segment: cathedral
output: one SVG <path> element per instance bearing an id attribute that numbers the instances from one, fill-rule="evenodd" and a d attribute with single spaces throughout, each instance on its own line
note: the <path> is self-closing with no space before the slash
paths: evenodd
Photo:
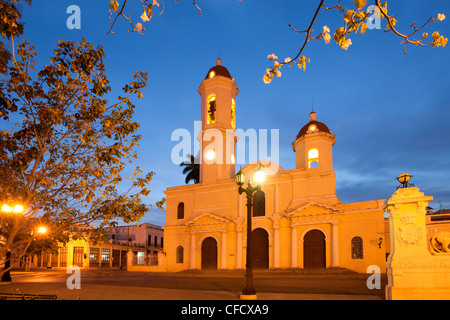
<path id="1" fill-rule="evenodd" d="M 364 273 L 369 266 L 377 265 L 383 273 L 389 248 L 389 241 L 383 207 L 385 199 L 348 203 L 342 203 L 336 195 L 335 184 L 336 174 L 333 170 L 333 147 L 336 137 L 326 124 L 319 121 L 316 112 L 311 112 L 308 118 L 305 114 L 305 123 L 293 140 L 292 144 L 295 161 L 295 169 L 285 169 L 269 161 L 252 162 L 241 168 L 247 177 L 253 177 L 256 170 L 264 170 L 265 179 L 255 197 L 252 215 L 252 228 L 253 268 L 265 269 L 330 268 L 344 268 Z M 200 142 L 201 158 L 199 183 L 166 188 L 166 224 L 164 231 L 167 271 L 178 271 L 194 269 L 245 269 L 247 234 L 247 201 L 245 193 L 240 195 L 236 184 L 235 151 L 238 137 L 235 132 L 236 114 L 236 97 L 239 91 L 234 79 L 218 58 L 217 65 L 211 68 L 199 87 L 202 130 L 197 138 Z"/>

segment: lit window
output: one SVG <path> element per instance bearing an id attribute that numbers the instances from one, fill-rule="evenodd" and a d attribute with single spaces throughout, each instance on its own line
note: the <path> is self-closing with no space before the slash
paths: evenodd
<path id="1" fill-rule="evenodd" d="M 310 149 L 308 153 L 308 157 L 309 159 L 318 158 L 319 154 L 318 153 L 318 149 Z"/>
<path id="2" fill-rule="evenodd" d="M 214 95 L 210 95 L 208 98 L 207 103 L 208 101 L 207 120 L 207 124 L 211 124 L 216 122 L 216 96 Z"/>
<path id="3" fill-rule="evenodd" d="M 209 78 L 213 78 L 215 76 L 215 72 L 213 71 L 211 71 L 209 75 Z"/>
<path id="4" fill-rule="evenodd" d="M 145 256 L 144 252 L 138 252 L 137 255 L 137 264 L 140 265 L 144 265 L 145 263 Z"/>
<path id="5" fill-rule="evenodd" d="M 308 168 L 313 168 L 318 167 L 319 163 L 319 153 L 318 149 L 314 148 L 315 149 L 310 149 L 308 152 Z"/>
<path id="6" fill-rule="evenodd" d="M 231 125 L 234 130 L 235 128 L 235 110 L 236 108 L 235 101 L 236 100 L 232 99 L 231 112 Z"/>
<path id="7" fill-rule="evenodd" d="M 90 251 L 90 259 L 89 263 L 91 267 L 98 267 L 99 262 L 100 250 L 99 248 L 92 248 L 91 246 Z"/>
<path id="8" fill-rule="evenodd" d="M 102 249 L 101 252 L 101 266 L 106 267 L 104 266 L 109 266 L 110 262 L 110 249 Z"/>

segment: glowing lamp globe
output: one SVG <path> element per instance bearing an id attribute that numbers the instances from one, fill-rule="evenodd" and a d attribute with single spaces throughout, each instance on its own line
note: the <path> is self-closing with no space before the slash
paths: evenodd
<path id="1" fill-rule="evenodd" d="M 5 204 L 3 204 L 1 210 L 2 211 L 6 213 L 9 213 L 13 211 L 13 207 L 12 209 L 9 205 Z"/>
<path id="2" fill-rule="evenodd" d="M 13 212 L 16 213 L 20 213 L 24 212 L 24 207 L 21 205 L 15 205 L 13 209 Z"/>
<path id="3" fill-rule="evenodd" d="M 45 234 L 47 232 L 47 228 L 43 226 L 42 226 L 38 228 L 38 233 L 43 234 Z"/>
<path id="4" fill-rule="evenodd" d="M 206 159 L 210 161 L 214 159 L 215 157 L 215 152 L 213 150 L 209 150 L 206 154 Z"/>
<path id="5" fill-rule="evenodd" d="M 402 173 L 397 179 L 401 184 L 405 184 L 408 183 L 411 178 L 411 177 L 412 176 L 407 173 Z"/>
<path id="6" fill-rule="evenodd" d="M 265 174 L 261 167 L 255 172 L 254 177 L 254 179 L 257 184 L 261 184 L 265 179 Z"/>

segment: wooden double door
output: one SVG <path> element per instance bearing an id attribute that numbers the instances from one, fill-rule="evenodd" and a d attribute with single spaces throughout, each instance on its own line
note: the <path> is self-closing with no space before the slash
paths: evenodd
<path id="1" fill-rule="evenodd" d="M 319 230 L 312 230 L 307 232 L 304 237 L 303 248 L 304 268 L 326 268 L 326 258 L 325 235 Z"/>
<path id="2" fill-rule="evenodd" d="M 207 237 L 209 238 L 204 239 L 202 243 L 201 252 L 201 268 L 206 270 L 210 269 L 217 269 L 217 255 L 218 251 L 217 247 L 217 243 L 216 239 L 212 237 Z"/>
<path id="3" fill-rule="evenodd" d="M 261 228 L 256 228 L 252 233 L 252 254 L 253 258 L 252 261 L 254 269 L 269 269 L 269 237 L 267 231 Z M 208 237 L 203 240 L 201 250 L 201 269 L 217 269 L 218 265 L 218 245 L 216 239 L 212 237 Z"/>
<path id="4" fill-rule="evenodd" d="M 73 250 L 73 265 L 75 265 L 79 267 L 83 267 L 84 251 L 84 247 L 74 247 Z"/>
<path id="5" fill-rule="evenodd" d="M 269 269 L 269 237 L 267 231 L 261 228 L 258 228 L 252 231 L 252 251 L 253 261 L 252 259 L 254 269 Z"/>

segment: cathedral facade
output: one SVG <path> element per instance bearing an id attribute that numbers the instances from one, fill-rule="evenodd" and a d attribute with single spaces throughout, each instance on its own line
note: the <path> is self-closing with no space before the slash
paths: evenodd
<path id="1" fill-rule="evenodd" d="M 332 152 L 336 137 L 326 125 L 318 120 L 316 112 L 311 112 L 292 143 L 296 164 L 294 169 L 285 170 L 278 165 L 268 161 L 252 162 L 241 169 L 247 177 L 252 177 L 256 170 L 261 169 L 267 174 L 260 191 L 255 196 L 252 223 L 253 267 L 264 269 L 321 268 L 345 268 L 364 273 L 369 266 L 376 265 L 385 273 L 385 264 L 389 243 L 387 237 L 383 206 L 385 199 L 348 203 L 341 203 L 336 194 Z M 218 58 L 217 65 L 210 69 L 200 86 L 202 130 L 198 138 L 201 143 L 200 183 L 166 188 L 166 224 L 164 231 L 167 271 L 177 271 L 193 269 L 245 269 L 247 234 L 247 200 L 245 194 L 240 195 L 235 179 L 235 149 L 237 138 L 235 133 L 236 113 L 236 97 L 239 91 L 234 79 Z"/>

